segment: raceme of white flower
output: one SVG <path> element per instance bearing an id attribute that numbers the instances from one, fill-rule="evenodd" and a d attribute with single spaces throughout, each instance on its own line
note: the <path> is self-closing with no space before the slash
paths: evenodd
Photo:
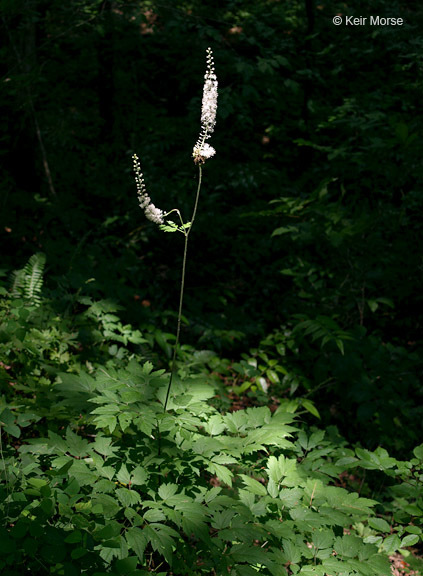
<path id="1" fill-rule="evenodd" d="M 201 119 L 201 132 L 193 150 L 194 163 L 204 164 L 205 160 L 212 157 L 215 153 L 214 148 L 204 142 L 213 134 L 216 121 L 218 90 L 218 85 L 217 78 L 215 74 L 213 56 L 211 48 L 207 48 L 207 67 L 203 92 Z"/>
<path id="2" fill-rule="evenodd" d="M 156 207 L 152 202 L 146 191 L 144 180 L 140 165 L 139 160 L 135 153 L 133 156 L 133 161 L 137 191 L 140 206 L 144 211 L 146 217 L 151 221 L 158 224 L 164 224 L 164 212 Z"/>
<path id="3" fill-rule="evenodd" d="M 203 90 L 202 108 L 201 121 L 202 125 L 206 126 L 209 134 L 213 132 L 216 123 L 217 101 L 218 92 L 217 89 L 218 85 L 217 78 L 215 74 L 214 64 L 212 52 L 209 47 L 207 50 L 207 69 L 205 77 L 205 82 Z"/>

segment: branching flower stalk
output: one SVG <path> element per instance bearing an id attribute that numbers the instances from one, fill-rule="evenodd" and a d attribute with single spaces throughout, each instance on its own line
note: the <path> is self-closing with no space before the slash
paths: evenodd
<path id="1" fill-rule="evenodd" d="M 147 193 L 138 157 L 133 155 L 134 168 L 137 191 L 140 207 L 144 210 L 145 216 L 151 221 L 158 224 L 164 232 L 181 232 L 185 238 L 182 268 L 176 336 L 171 366 L 170 376 L 164 404 L 164 412 L 166 412 L 176 364 L 176 359 L 179 342 L 185 283 L 188 241 L 196 215 L 202 182 L 202 166 L 206 160 L 215 155 L 215 149 L 206 142 L 214 131 L 216 121 L 218 90 L 218 82 L 215 74 L 212 50 L 207 48 L 207 66 L 203 91 L 201 118 L 201 130 L 192 155 L 194 163 L 198 165 L 199 173 L 198 183 L 193 212 L 190 222 L 184 223 L 179 210 L 175 208 L 166 212 L 155 207 Z M 180 221 L 180 225 L 170 220 L 165 220 L 171 213 L 176 213 Z M 159 451 L 160 449 L 160 434 L 159 436 Z"/>

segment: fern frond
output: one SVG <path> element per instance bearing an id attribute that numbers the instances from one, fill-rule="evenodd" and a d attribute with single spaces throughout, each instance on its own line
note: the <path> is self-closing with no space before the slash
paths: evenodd
<path id="1" fill-rule="evenodd" d="M 23 268 L 19 270 L 16 270 L 11 273 L 10 280 L 10 292 L 12 296 L 18 298 L 23 297 L 24 293 L 25 277 Z"/>
<path id="2" fill-rule="evenodd" d="M 11 276 L 11 292 L 14 297 L 19 297 L 31 300 L 34 305 L 37 306 L 41 304 L 41 293 L 43 282 L 43 276 L 46 260 L 46 255 L 40 252 L 33 255 L 22 269 L 14 271 Z"/>
<path id="3" fill-rule="evenodd" d="M 45 253 L 40 253 L 33 254 L 24 268 L 25 278 L 25 297 L 34 301 L 35 304 L 39 304 L 41 300 L 40 298 L 43 281 L 43 274 L 46 261 Z"/>

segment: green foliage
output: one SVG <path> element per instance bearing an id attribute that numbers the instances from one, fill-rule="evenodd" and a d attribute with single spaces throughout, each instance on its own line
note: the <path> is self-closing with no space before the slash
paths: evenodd
<path id="1" fill-rule="evenodd" d="M 59 310 L 54 308 L 51 301 L 40 297 L 35 304 L 34 299 L 16 298 L 7 292 L 0 298 L 0 384 L 3 396 L 3 407 L 7 406 L 9 402 L 16 408 L 18 420 L 27 421 L 24 426 L 41 419 L 52 422 L 69 419 L 71 413 L 75 418 L 84 407 L 92 387 L 90 374 L 98 363 L 113 359 L 116 365 L 134 354 L 127 346 L 137 347 L 147 342 L 140 332 L 128 324 L 123 324 L 114 313 L 121 308 L 106 299 L 95 302 L 87 296 L 77 297 L 75 305 L 79 310 L 77 314 L 72 312 L 72 303 Z M 20 437 L 21 429 L 9 423 L 10 434 Z"/>
<path id="2" fill-rule="evenodd" d="M 9 365 L 1 364 L 7 380 L 12 374 L 17 395 L 6 393 L 0 407 L 0 423 L 2 438 L 1 481 L 2 547 L 0 564 L 5 575 L 22 568 L 40 573 L 136 574 L 145 572 L 182 574 L 252 574 L 258 572 L 271 575 L 343 573 L 372 575 L 391 574 L 387 556 L 421 541 L 423 506 L 421 501 L 422 447 L 417 447 L 410 462 L 395 460 L 384 450 L 351 449 L 334 428 L 307 430 L 294 413 L 301 404 L 308 409 L 304 398 L 287 399 L 273 412 L 265 405 L 232 412 L 219 410 L 209 402 L 221 388 L 194 362 L 197 372 L 175 377 L 168 403 L 168 411 L 163 411 L 169 375 L 126 347 L 146 344 L 139 332 L 121 324 L 114 304 L 78 296 L 78 305 L 85 307 L 74 320 L 74 341 L 79 341 L 82 332 L 96 365 L 81 362 L 85 351 L 68 345 L 66 359 L 49 354 L 43 344 L 33 345 L 43 317 L 52 319 L 51 303 L 43 300 L 38 308 L 7 297 L 3 298 L 2 332 L 18 338 L 20 326 L 29 337 L 19 341 L 20 354 L 9 353 Z M 287 331 L 283 338 L 276 332 L 234 368 L 240 376 L 263 374 L 273 386 L 288 386 L 291 364 L 286 351 L 295 352 L 295 337 Z M 360 470 L 386 475 L 389 486 L 377 503 L 370 493 L 364 497 L 342 485 L 341 479 Z M 56 335 L 45 341 L 60 344 L 68 341 L 69 319 L 61 316 Z M 110 351 L 113 341 L 124 345 L 125 353 L 114 354 Z M 36 422 L 39 430 L 45 429 L 45 436 L 27 433 Z M 289 361 L 283 365 L 271 361 L 275 353 Z M 217 356 L 208 354 L 202 360 L 214 364 Z M 126 341 L 116 338 L 122 331 L 129 334 Z M 279 382 L 269 370 L 281 375 Z M 46 429 L 39 419 L 49 421 Z M 34 400 L 43 390 L 43 399 Z"/>
<path id="3" fill-rule="evenodd" d="M 116 574 L 145 567 L 156 573 L 165 566 L 175 574 L 194 574 L 223 573 L 248 574 L 258 569 L 264 574 L 288 574 L 287 567 L 293 573 L 322 574 L 329 570 L 362 575 L 361 565 L 365 560 L 366 574 L 390 574 L 384 550 L 391 552 L 401 546 L 383 539 L 378 548 L 367 534 L 364 541 L 353 525 L 374 527 L 373 510 L 376 502 L 335 485 L 338 474 L 365 461 L 365 454 L 358 460 L 333 431 L 326 440 L 324 431 L 315 431 L 309 436 L 292 426 L 294 415 L 281 409 L 272 414 L 268 408 L 253 408 L 221 415 L 206 402 L 215 391 L 196 378 L 174 384 L 167 414 L 162 411 L 167 380 L 163 371 L 153 372 L 151 364 L 132 361 L 122 370 L 97 370 L 90 400 L 99 406 L 86 415 L 98 431 L 88 435 L 68 427 L 64 435 L 49 431 L 48 437 L 30 439 L 15 452 L 9 449 L 5 452 L 2 465 L 5 476 L 2 510 L 7 522 L 2 536 L 14 544 L 6 548 L 1 559 L 3 567 L 24 565 L 38 573 L 37 556 L 41 557 L 44 569 L 59 570 L 70 557 L 75 570 Z M 381 461 L 383 470 L 402 465 L 392 458 L 388 464 Z M 60 539 L 66 544 L 58 550 L 54 543 Z M 353 532 L 350 536 L 342 533 L 347 528 Z"/>
<path id="4" fill-rule="evenodd" d="M 64 432 L 49 429 L 46 438 L 28 438 L 15 446 L 3 441 L 2 476 L 2 514 L 5 519 L 2 536 L 7 543 L 0 561 L 6 574 L 22 565 L 38 574 L 40 560 L 45 571 L 63 571 L 70 561 L 75 572 L 133 573 L 144 568 L 158 573 L 165 566 L 175 574 L 185 574 L 189 563 L 192 574 L 233 572 L 245 575 L 258 569 L 265 574 L 288 574 L 286 565 L 291 572 L 321 574 L 331 569 L 361 574 L 359 565 L 366 560 L 366 574 L 390 574 L 385 555 L 416 542 L 420 500 L 411 480 L 418 473 L 420 447 L 410 465 L 396 461 L 383 451 L 350 450 L 335 432 L 315 431 L 308 434 L 296 427 L 294 414 L 282 406 L 273 413 L 265 406 L 223 414 L 208 403 L 216 390 L 199 375 L 175 380 L 166 413 L 163 409 L 168 376 L 162 370 L 154 372 L 152 364 L 135 357 L 118 368 L 100 364 L 89 376 L 81 367 L 77 373 L 57 372 L 44 408 L 28 402 L 31 391 L 23 388 L 20 405 L 4 401 L 0 418 L 3 436 L 19 438 L 28 425 L 40 418 L 34 411 L 51 409 L 50 418 L 58 417 L 55 398 L 65 397 L 66 407 L 76 406 L 82 412 Z M 339 487 L 337 477 L 352 467 L 379 470 L 405 482 L 392 487 L 392 498 L 385 506 L 395 509 L 399 523 L 394 538 L 386 535 L 387 525 L 372 514 L 376 502 Z M 110 318 L 111 304 L 86 302 L 90 307 L 81 317 L 95 320 L 103 332 L 102 339 L 114 341 L 115 333 L 107 323 L 119 324 L 116 317 Z M 413 533 L 406 529 L 404 519 L 417 527 Z M 343 535 L 343 529 L 353 530 L 350 535 Z"/>
<path id="5" fill-rule="evenodd" d="M 404 297 L 397 279 L 402 275 L 397 265 L 402 261 L 403 243 L 408 221 L 404 214 L 404 221 L 388 200 L 377 200 L 373 206 L 366 200 L 361 207 L 349 200 L 345 188 L 333 179 L 326 179 L 307 197 L 292 194 L 273 201 L 274 209 L 262 213 L 263 218 L 271 216 L 285 223 L 273 232 L 283 254 L 279 272 L 292 283 L 286 306 L 290 313 L 291 338 L 299 352 L 291 361 L 298 366 L 295 370 L 303 373 L 311 395 L 327 389 L 327 403 L 332 405 L 330 419 L 339 414 L 339 425 L 344 433 L 373 448 L 381 442 L 399 455 L 403 449 L 410 450 L 418 440 L 422 417 L 420 401 L 414 402 L 410 398 L 421 398 L 422 389 L 418 374 L 420 359 L 419 352 L 414 353 L 414 341 L 403 339 Z M 342 421 L 346 412 L 353 412 L 354 416 L 344 428 Z M 362 435 L 363 424 L 372 420 L 373 426 Z M 399 434 L 392 436 L 392 422 Z M 413 231 L 407 241 L 413 243 Z M 411 251 L 406 257 L 415 258 Z M 278 337 L 283 341 L 283 330 Z"/>
<path id="6" fill-rule="evenodd" d="M 35 253 L 28 261 L 24 268 L 13 272 L 11 279 L 11 294 L 15 297 L 20 297 L 32 302 L 33 306 L 38 306 L 41 301 L 41 293 L 43 282 L 43 274 L 46 261 L 46 256 L 42 253 Z"/>

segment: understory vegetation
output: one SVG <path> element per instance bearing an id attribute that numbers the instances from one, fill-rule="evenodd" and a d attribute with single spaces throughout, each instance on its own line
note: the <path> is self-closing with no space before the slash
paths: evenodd
<path id="1" fill-rule="evenodd" d="M 4 247 L 0 275 L 0 569 L 2 575 L 104 576 L 109 575 L 230 576 L 388 576 L 423 575 L 422 219 L 423 10 L 410 1 L 334 2 L 250 0 L 161 2 L 138 0 L 68 1 L 0 0 L 2 49 L 2 177 L 0 185 L 0 235 Z M 205 50 L 211 45 L 220 87 L 213 151 L 199 171 L 192 161 L 192 147 L 198 135 Z M 186 260 L 182 234 L 163 234 L 154 223 L 163 217 L 159 209 L 150 223 L 138 207 L 130 158 L 138 153 L 151 198 L 159 206 L 177 206 L 184 218 L 196 213 Z M 331 23 L 334 15 L 404 17 L 403 27 L 348 27 Z M 182 261 L 186 267 L 184 307 L 178 318 Z M 198 173 L 203 181 L 196 214 Z M 199 136 L 196 160 L 203 157 Z"/>

